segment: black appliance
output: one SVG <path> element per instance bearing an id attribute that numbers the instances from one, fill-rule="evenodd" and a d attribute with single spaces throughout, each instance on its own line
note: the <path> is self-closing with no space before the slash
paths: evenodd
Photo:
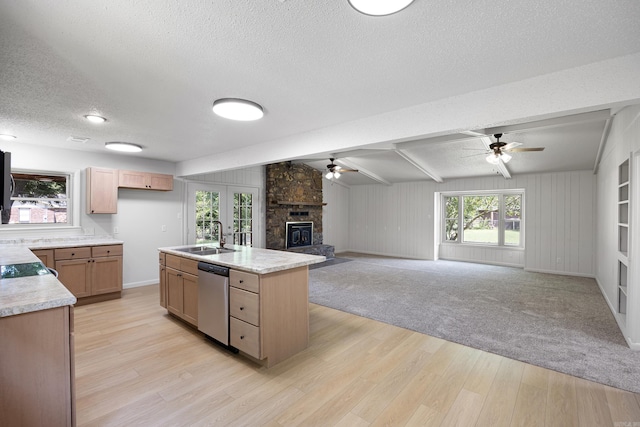
<path id="1" fill-rule="evenodd" d="M 9 223 L 12 202 L 11 199 L 13 187 L 11 172 L 11 153 L 0 151 L 0 191 L 2 192 L 0 202 L 0 206 L 2 221 L 3 225 Z"/>

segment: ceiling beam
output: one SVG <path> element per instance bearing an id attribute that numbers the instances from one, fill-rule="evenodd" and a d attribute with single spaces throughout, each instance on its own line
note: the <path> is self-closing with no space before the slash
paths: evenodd
<path id="1" fill-rule="evenodd" d="M 603 151 L 604 151 L 604 147 L 608 138 L 611 126 L 612 118 L 609 118 L 606 122 L 603 131 L 597 153 L 593 173 L 597 174 Z"/>
<path id="2" fill-rule="evenodd" d="M 385 185 L 390 186 L 392 185 L 392 183 L 376 174 L 361 167 L 349 160 L 345 160 L 344 158 L 335 161 L 335 162 L 343 165 L 349 168 L 358 170 L 359 173 L 373 180 Z"/>
<path id="3" fill-rule="evenodd" d="M 561 117 L 518 124 L 495 127 L 477 131 L 488 135 L 492 135 L 498 133 L 506 134 L 521 131 L 559 127 L 568 125 L 598 121 L 605 121 L 611 117 L 611 113 L 609 109 L 591 112 L 565 116 Z"/>
<path id="4" fill-rule="evenodd" d="M 442 183 L 443 179 L 437 174 L 430 170 L 429 166 L 428 166 L 419 160 L 412 156 L 407 152 L 401 148 L 396 148 L 395 152 L 404 159 L 416 168 L 421 172 L 429 177 L 438 183 Z"/>
<path id="5" fill-rule="evenodd" d="M 484 136 L 484 134 L 473 135 L 465 134 L 453 134 L 449 135 L 404 142 L 394 144 L 397 149 L 401 149 L 403 150 L 422 147 L 426 145 L 446 143 L 453 142 L 460 142 L 472 140 L 476 139 L 480 136 Z"/>

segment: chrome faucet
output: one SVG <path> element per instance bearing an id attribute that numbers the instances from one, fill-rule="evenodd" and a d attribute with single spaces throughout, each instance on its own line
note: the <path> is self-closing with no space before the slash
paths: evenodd
<path id="1" fill-rule="evenodd" d="M 217 223 L 219 226 L 218 239 L 220 248 L 223 248 L 226 242 L 224 238 L 223 231 L 223 224 L 219 221 L 212 221 L 213 223 Z"/>

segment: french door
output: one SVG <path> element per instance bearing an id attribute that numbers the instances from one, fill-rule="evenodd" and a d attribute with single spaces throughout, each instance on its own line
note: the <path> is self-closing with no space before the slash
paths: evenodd
<path id="1" fill-rule="evenodd" d="M 191 244 L 212 243 L 219 243 L 220 224 L 223 228 L 222 232 L 227 244 L 255 246 L 260 244 L 259 227 L 259 215 L 260 205 L 257 188 L 219 185 L 200 183 L 189 183 L 187 193 L 188 198 L 187 233 L 187 242 Z"/>

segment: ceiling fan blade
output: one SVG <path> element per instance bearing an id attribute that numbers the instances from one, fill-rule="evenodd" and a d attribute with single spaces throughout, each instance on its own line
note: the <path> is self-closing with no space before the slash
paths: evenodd
<path id="1" fill-rule="evenodd" d="M 543 151 L 544 149 L 544 147 L 533 147 L 529 148 L 525 147 L 521 147 L 519 148 L 514 148 L 507 151 L 512 152 L 526 152 Z"/>
<path id="2" fill-rule="evenodd" d="M 516 142 L 511 142 L 509 143 L 508 143 L 502 147 L 501 146 L 501 150 L 506 151 L 510 151 L 519 146 L 523 144 L 522 143 Z"/>
<path id="3" fill-rule="evenodd" d="M 340 169 L 339 173 L 350 172 L 358 172 L 358 170 L 354 169 Z"/>

